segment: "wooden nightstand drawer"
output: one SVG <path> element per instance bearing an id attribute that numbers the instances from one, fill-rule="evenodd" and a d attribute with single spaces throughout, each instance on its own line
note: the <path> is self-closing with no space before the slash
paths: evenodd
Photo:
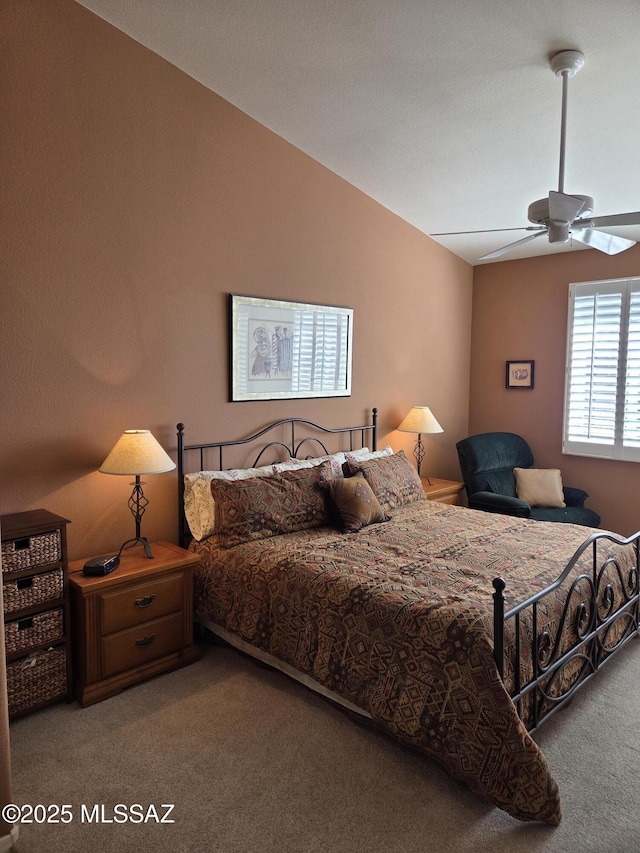
<path id="1" fill-rule="evenodd" d="M 103 677 L 108 678 L 116 674 L 136 667 L 175 651 L 184 646 L 183 616 L 181 611 L 111 635 L 102 639 Z"/>
<path id="2" fill-rule="evenodd" d="M 155 619 L 182 609 L 183 605 L 183 573 L 177 573 L 143 583 L 127 586 L 126 588 L 102 594 L 100 598 L 101 606 L 101 627 L 103 636 Z"/>

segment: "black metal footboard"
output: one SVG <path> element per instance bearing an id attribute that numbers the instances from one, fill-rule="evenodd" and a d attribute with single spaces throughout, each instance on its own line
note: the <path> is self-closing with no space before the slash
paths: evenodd
<path id="1" fill-rule="evenodd" d="M 640 531 L 626 540 L 606 532 L 597 532 L 584 541 L 557 579 L 551 585 L 506 611 L 505 582 L 500 576 L 494 579 L 494 655 L 498 670 L 528 730 L 532 732 L 546 719 L 570 701 L 578 690 L 619 650 L 634 636 L 640 636 Z M 624 566 L 619 554 L 604 554 L 605 543 L 633 548 L 633 561 Z M 565 594 L 561 588 L 581 558 L 590 551 L 590 568 L 580 567 L 576 577 L 568 581 Z"/>

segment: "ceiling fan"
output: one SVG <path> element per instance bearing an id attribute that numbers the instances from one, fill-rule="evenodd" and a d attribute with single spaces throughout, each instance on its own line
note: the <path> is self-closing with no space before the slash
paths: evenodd
<path id="1" fill-rule="evenodd" d="M 578 50 L 563 50 L 553 55 L 550 60 L 550 66 L 555 75 L 562 77 L 562 110 L 558 191 L 550 191 L 548 198 L 537 200 L 528 206 L 528 219 L 534 225 L 517 228 L 491 229 L 472 231 L 434 233 L 430 236 L 447 236 L 459 234 L 486 233 L 501 231 L 516 231 L 521 230 L 533 232 L 525 237 L 482 256 L 480 261 L 499 257 L 516 247 L 539 237 L 547 235 L 550 243 L 568 243 L 571 238 L 610 255 L 619 253 L 635 245 L 635 241 L 596 230 L 600 226 L 640 225 L 640 211 L 597 217 L 592 217 L 594 201 L 590 196 L 564 193 L 564 183 L 568 80 L 583 68 L 585 56 Z"/>

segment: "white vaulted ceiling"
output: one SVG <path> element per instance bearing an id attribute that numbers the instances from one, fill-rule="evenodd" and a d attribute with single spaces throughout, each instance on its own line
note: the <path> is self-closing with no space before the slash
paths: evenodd
<path id="1" fill-rule="evenodd" d="M 636 0 L 389 0 L 77 0 L 88 8 L 232 103 L 425 233 L 527 226 L 527 205 L 558 187 L 562 82 L 549 69 L 549 55 L 565 48 L 579 49 L 585 54 L 585 67 L 569 83 L 565 192 L 593 196 L 596 216 L 640 210 L 640 2 Z M 471 264 L 485 253 L 526 235 L 525 231 L 434 238 Z M 583 249 L 580 244 L 551 246 L 541 237 L 506 255 L 504 259 Z M 640 225 L 609 230 L 640 241 Z"/>

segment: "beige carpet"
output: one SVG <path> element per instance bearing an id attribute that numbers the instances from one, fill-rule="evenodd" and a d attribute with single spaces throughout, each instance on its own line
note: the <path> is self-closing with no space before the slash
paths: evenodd
<path id="1" fill-rule="evenodd" d="M 23 824 L 15 851 L 26 853 L 68 851 L 132 852 L 185 851 L 192 853 L 412 853 L 546 851 L 574 853 L 640 853 L 640 642 L 634 641 L 576 699 L 541 730 L 537 737 L 550 761 L 563 796 L 564 819 L 558 828 L 520 823 L 450 781 L 437 767 L 354 723 L 338 710 L 283 675 L 262 669 L 227 647 L 205 646 L 203 659 L 190 667 L 157 678 L 89 708 L 60 704 L 11 724 L 14 799 L 19 803 L 70 804 L 74 820 L 67 825 Z M 83 823 L 82 808 L 104 803 L 106 819 L 112 817 L 114 804 L 150 805 L 174 804 L 171 823 Z"/>

